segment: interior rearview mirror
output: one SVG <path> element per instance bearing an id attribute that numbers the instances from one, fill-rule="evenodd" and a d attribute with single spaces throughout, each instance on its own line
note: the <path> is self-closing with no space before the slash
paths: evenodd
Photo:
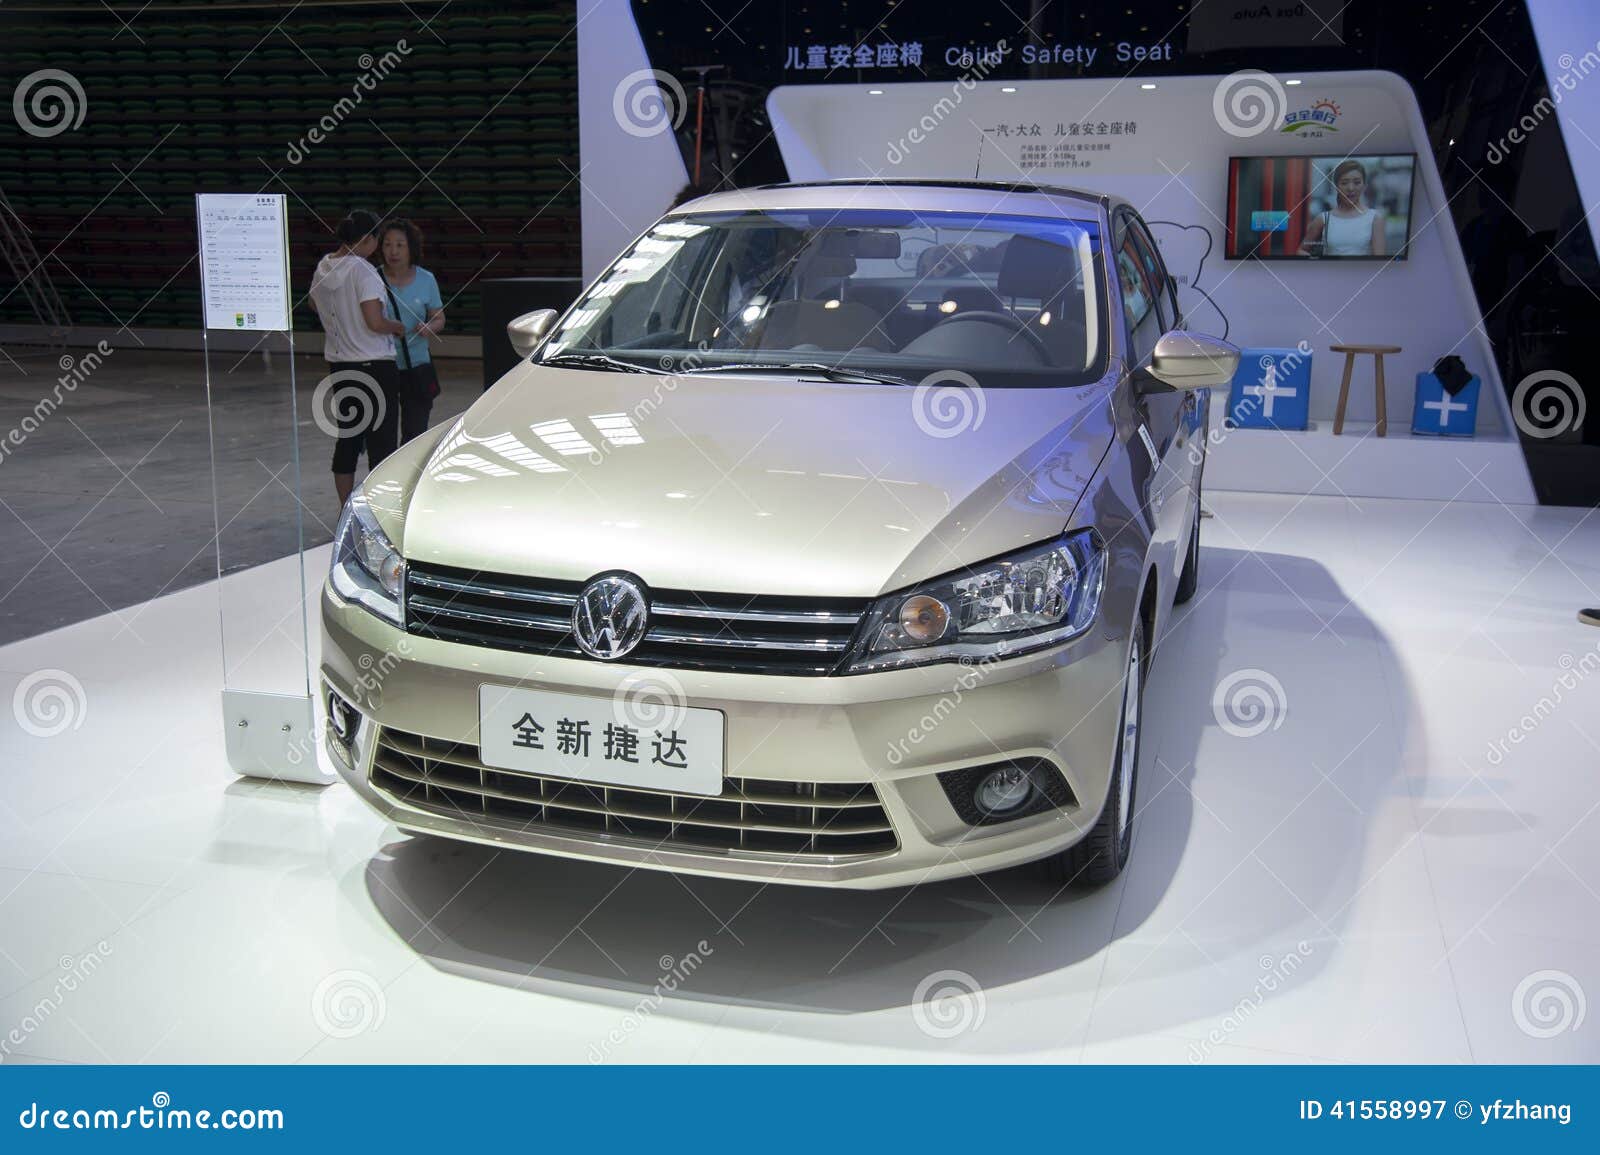
<path id="1" fill-rule="evenodd" d="M 554 309 L 544 308 L 520 315 L 507 323 L 507 332 L 512 346 L 520 358 L 528 357 L 548 333 L 558 315 Z"/>
<path id="2" fill-rule="evenodd" d="M 1230 383 L 1236 371 L 1240 354 L 1238 348 L 1223 340 L 1179 330 L 1172 330 L 1159 337 L 1146 368 L 1149 376 L 1169 387 L 1181 390 L 1220 387 Z"/>

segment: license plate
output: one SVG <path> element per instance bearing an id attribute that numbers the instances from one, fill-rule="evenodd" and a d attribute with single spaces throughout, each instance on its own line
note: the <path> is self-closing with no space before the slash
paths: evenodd
<path id="1" fill-rule="evenodd" d="M 657 703 L 635 705 L 627 700 L 515 687 L 480 685 L 480 759 L 489 767 L 612 785 L 716 796 L 722 792 L 724 719 L 722 711 Z"/>

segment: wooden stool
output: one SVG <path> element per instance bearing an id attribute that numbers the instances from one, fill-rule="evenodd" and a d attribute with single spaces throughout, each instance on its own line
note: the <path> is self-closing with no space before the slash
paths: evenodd
<path id="1" fill-rule="evenodd" d="M 1375 364 L 1376 436 L 1385 437 L 1387 429 L 1386 402 L 1386 392 L 1383 357 L 1387 354 L 1396 354 L 1402 352 L 1402 347 L 1382 345 L 1330 345 L 1330 352 L 1346 354 L 1336 411 L 1333 433 L 1338 435 L 1342 434 L 1353 367 L 1357 355 L 1366 354 L 1373 355 Z"/>

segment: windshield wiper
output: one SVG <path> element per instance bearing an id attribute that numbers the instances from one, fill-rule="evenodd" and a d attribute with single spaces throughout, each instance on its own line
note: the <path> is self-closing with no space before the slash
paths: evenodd
<path id="1" fill-rule="evenodd" d="M 599 353 L 562 352 L 536 362 L 542 365 L 551 365 L 559 367 L 589 368 L 621 372 L 662 374 L 664 370 L 627 361 Z"/>
<path id="2" fill-rule="evenodd" d="M 901 386 L 914 384 L 906 378 L 817 363 L 777 363 L 760 362 L 728 364 L 699 367 L 686 372 L 694 374 L 741 372 L 760 372 L 804 376 L 820 376 L 831 381 L 861 383 L 875 383 Z"/>

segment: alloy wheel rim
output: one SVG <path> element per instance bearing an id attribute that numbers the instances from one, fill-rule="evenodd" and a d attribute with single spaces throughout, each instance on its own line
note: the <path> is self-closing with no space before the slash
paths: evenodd
<path id="1" fill-rule="evenodd" d="M 1131 648 L 1124 690 L 1121 745 L 1119 763 L 1119 837 L 1126 839 L 1131 823 L 1132 790 L 1137 758 L 1142 669 L 1138 640 L 1136 637 Z"/>

